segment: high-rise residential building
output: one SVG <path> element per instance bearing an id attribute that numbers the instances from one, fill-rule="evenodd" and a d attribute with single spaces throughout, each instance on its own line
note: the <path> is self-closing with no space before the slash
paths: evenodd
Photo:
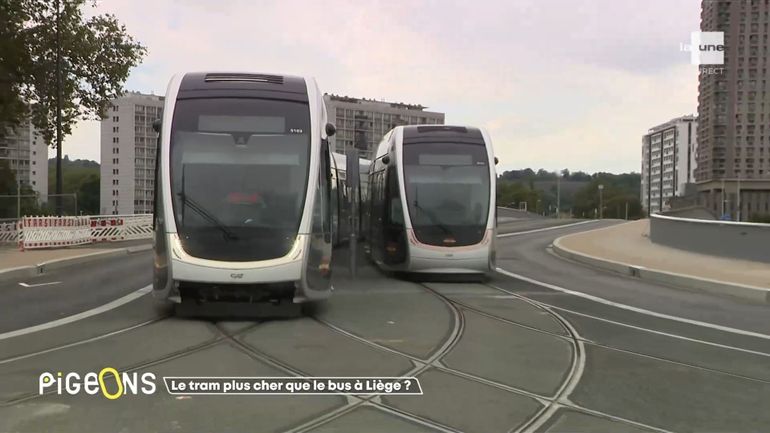
<path id="1" fill-rule="evenodd" d="M 753 215 L 770 213 L 770 78 L 768 74 L 770 6 L 767 0 L 701 0 L 701 31 L 724 33 L 724 64 L 717 68 L 701 66 L 699 78 L 699 103 L 698 154 L 696 176 L 699 194 L 698 202 L 716 214 L 742 220 L 750 219 Z"/>
<path id="2" fill-rule="evenodd" d="M 641 201 L 643 207 L 647 213 L 656 213 L 670 209 L 669 200 L 677 196 L 684 196 L 687 184 L 693 183 L 696 164 L 697 130 L 698 120 L 693 114 L 672 119 L 667 122 L 649 129 L 642 139 Z"/>
<path id="3" fill-rule="evenodd" d="M 129 92 L 114 100 L 105 117 L 101 122 L 101 160 L 100 213 L 104 215 L 109 214 L 135 214 L 152 213 L 155 181 L 154 170 L 156 154 L 157 136 L 152 127 L 154 121 L 161 118 L 164 100 L 163 96 L 149 95 L 134 92 Z"/>
<path id="4" fill-rule="evenodd" d="M 30 186 L 38 196 L 38 202 L 46 202 L 48 198 L 48 147 L 42 136 L 29 120 L 12 128 L 6 126 L 6 132 L 0 140 L 0 160 L 6 160 L 10 169 L 14 172 L 17 180 L 23 185 Z"/>
<path id="5" fill-rule="evenodd" d="M 400 125 L 431 124 L 444 124 L 445 113 L 426 111 L 426 107 L 419 105 L 372 100 L 325 94 L 324 99 L 326 105 L 329 121 L 335 124 L 337 132 L 331 139 L 332 150 L 342 153 L 353 147 L 359 149 L 359 154 L 361 158 L 371 159 L 381 138 L 391 129 Z"/>

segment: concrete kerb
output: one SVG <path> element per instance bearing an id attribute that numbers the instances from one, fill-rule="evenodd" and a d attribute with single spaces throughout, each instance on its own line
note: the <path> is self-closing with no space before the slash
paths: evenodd
<path id="1" fill-rule="evenodd" d="M 553 252 L 561 257 L 604 270 L 653 282 L 660 283 L 693 291 L 704 291 L 709 293 L 762 303 L 770 303 L 770 289 L 697 277 L 689 275 L 668 272 L 602 258 L 578 252 L 563 246 L 561 242 L 562 237 L 553 241 L 552 248 Z"/>
<path id="2" fill-rule="evenodd" d="M 87 253 L 75 256 L 46 261 L 36 265 L 32 265 L 0 270 L 0 282 L 17 280 L 34 277 L 54 270 L 66 268 L 70 266 L 131 254 L 147 251 L 152 249 L 152 245 L 148 244 Z"/>

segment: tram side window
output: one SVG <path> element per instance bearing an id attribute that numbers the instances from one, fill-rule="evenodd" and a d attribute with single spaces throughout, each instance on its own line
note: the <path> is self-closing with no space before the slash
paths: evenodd
<path id="1" fill-rule="evenodd" d="M 324 223 L 324 233 L 328 241 L 330 240 L 331 228 L 331 180 L 331 165 L 329 149 L 327 140 L 323 140 L 322 149 L 322 156 L 321 160 L 323 165 L 322 170 L 322 181 L 325 190 L 323 192 L 325 208 L 323 213 Z"/>
<path id="2" fill-rule="evenodd" d="M 400 198 L 398 197 L 392 197 L 390 205 L 390 220 L 393 224 L 402 225 L 404 221 L 403 220 L 403 211 Z"/>
<path id="3" fill-rule="evenodd" d="M 384 196 L 385 198 L 384 177 L 384 171 L 380 171 L 377 176 L 377 201 L 376 199 L 377 206 L 376 213 L 378 221 L 381 224 L 386 221 L 384 214 L 385 210 Z"/>
<path id="4" fill-rule="evenodd" d="M 387 170 L 387 176 L 386 195 L 387 199 L 386 204 L 385 215 L 386 223 L 395 226 L 403 226 L 403 212 L 401 203 L 396 169 L 394 165 L 390 165 Z"/>
<path id="5" fill-rule="evenodd" d="M 154 231 L 159 220 L 163 218 L 160 192 L 161 179 L 160 178 L 161 148 L 161 138 L 159 133 L 157 140 L 156 154 L 154 172 L 154 177 L 153 208 L 152 227 Z"/>

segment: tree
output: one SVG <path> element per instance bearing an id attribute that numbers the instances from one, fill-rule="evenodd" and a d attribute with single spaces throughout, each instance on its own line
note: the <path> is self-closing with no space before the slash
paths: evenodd
<path id="1" fill-rule="evenodd" d="M 541 201 L 541 195 L 539 191 L 531 189 L 521 182 L 513 182 L 503 181 L 497 183 L 497 193 L 496 200 L 500 205 L 513 207 L 518 206 L 523 202 L 527 202 L 527 208 L 531 211 L 536 211 L 538 201 Z"/>
<path id="2" fill-rule="evenodd" d="M 100 176 L 91 174 L 80 185 L 77 192 L 79 212 L 89 215 L 99 215 L 100 185 Z"/>
<path id="3" fill-rule="evenodd" d="M 20 1 L 12 1 L 2 0 L 0 4 L 0 123 L 11 127 L 19 124 L 25 113 L 25 108 L 21 96 L 22 87 L 24 80 L 24 71 L 28 69 L 29 59 L 25 51 L 25 44 L 23 40 L 23 27 L 26 17 Z M 3 126 L 0 130 L 0 138 L 8 132 Z"/>
<path id="4" fill-rule="evenodd" d="M 123 93 L 122 86 L 128 76 L 130 69 L 140 63 L 147 49 L 133 39 L 113 15 L 106 14 L 84 19 L 82 10 L 87 0 L 4 0 L 9 11 L 16 13 L 11 16 L 11 38 L 3 52 L 16 53 L 8 69 L 19 70 L 17 82 L 5 85 L 16 101 L 23 100 L 33 124 L 40 129 L 44 139 L 57 148 L 57 171 L 56 194 L 62 193 L 61 146 L 63 136 L 69 134 L 78 120 L 103 118 L 111 100 Z M 12 109 L 6 120 L 18 120 Z"/>
<path id="5" fill-rule="evenodd" d="M 0 159 L 0 195 L 16 194 L 17 189 L 15 173 L 11 170 L 10 165 L 7 159 Z"/>
<path id="6" fill-rule="evenodd" d="M 600 184 L 605 186 L 602 192 L 602 204 L 604 208 L 603 217 L 608 218 L 625 218 L 625 203 L 629 204 L 629 219 L 636 219 L 642 217 L 642 209 L 640 201 L 640 175 L 636 173 L 614 175 L 610 173 L 595 173 L 589 183 L 575 193 L 574 202 L 574 213 L 578 216 L 593 217 L 600 205 L 598 188 Z"/>
<path id="7" fill-rule="evenodd" d="M 0 218 L 16 218 L 18 214 L 23 215 L 42 215 L 46 213 L 45 208 L 38 205 L 37 199 L 28 197 L 35 195 L 35 191 L 28 185 L 24 185 L 19 189 L 16 176 L 6 159 L 0 159 L 0 197 Z M 20 212 L 17 211 L 17 203 L 21 202 Z M 16 197 L 18 193 L 25 197 L 20 199 Z"/>

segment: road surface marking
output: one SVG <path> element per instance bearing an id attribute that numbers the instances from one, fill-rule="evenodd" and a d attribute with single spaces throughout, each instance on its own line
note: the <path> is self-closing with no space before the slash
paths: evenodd
<path id="1" fill-rule="evenodd" d="M 754 337 L 767 340 L 770 340 L 770 335 L 730 327 L 722 325 L 674 316 L 624 304 L 612 301 L 596 296 L 568 289 L 558 286 L 540 281 L 518 274 L 514 273 L 498 267 L 496 270 L 502 274 L 557 291 L 618 308 L 655 317 L 708 328 L 730 333 Z"/>
<path id="2" fill-rule="evenodd" d="M 153 286 L 149 285 L 136 291 L 98 307 L 73 315 L 49 322 L 0 334 L 0 340 L 10 339 L 15 337 L 45 330 L 53 328 L 67 324 L 99 314 L 111 310 L 128 303 L 145 295 L 151 292 Z"/>
<path id="3" fill-rule="evenodd" d="M 48 353 L 60 350 L 77 346 L 106 338 L 133 330 L 161 320 L 161 319 L 156 318 L 134 325 L 104 334 L 59 346 L 54 347 L 35 352 L 4 359 L 0 361 L 0 365 Z"/>
<path id="4" fill-rule="evenodd" d="M 34 284 L 30 284 L 22 282 L 17 283 L 21 286 L 29 288 L 30 287 L 36 287 L 50 285 L 60 284 L 62 282 L 58 281 L 54 281 L 56 282 L 51 282 Z"/>
<path id="5" fill-rule="evenodd" d="M 555 306 L 551 306 L 551 308 L 565 312 L 620 326 L 626 327 L 640 331 L 651 333 L 668 337 L 707 345 L 725 349 L 738 351 L 755 355 L 770 357 L 770 353 L 750 349 L 746 349 L 714 342 L 694 338 L 652 329 L 616 321 L 576 311 L 566 308 Z"/>
<path id="6" fill-rule="evenodd" d="M 548 227 L 530 230 L 524 231 L 506 233 L 497 235 L 498 238 L 501 238 L 514 236 L 545 231 L 558 229 L 581 225 L 585 224 L 598 222 L 600 220 L 590 220 L 586 221 L 582 221 L 574 223 L 567 224 Z"/>

